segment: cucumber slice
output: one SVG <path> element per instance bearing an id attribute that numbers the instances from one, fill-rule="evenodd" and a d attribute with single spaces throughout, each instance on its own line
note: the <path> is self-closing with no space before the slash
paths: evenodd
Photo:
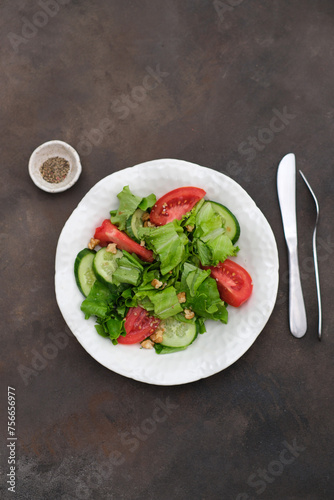
<path id="1" fill-rule="evenodd" d="M 96 251 L 86 248 L 79 252 L 76 258 L 74 265 L 74 271 L 76 282 L 78 287 L 85 297 L 87 297 L 96 279 L 93 269 L 93 263 L 96 253 Z"/>
<path id="2" fill-rule="evenodd" d="M 142 216 L 144 213 L 144 211 L 138 208 L 128 220 L 127 219 L 126 226 L 126 231 L 130 238 L 131 238 L 135 241 L 140 243 L 140 239 L 138 237 L 138 228 L 143 226 Z"/>
<path id="3" fill-rule="evenodd" d="M 194 341 L 197 335 L 197 329 L 195 323 L 188 323 L 179 321 L 174 317 L 169 317 L 161 322 L 161 326 L 165 328 L 163 335 L 163 339 L 161 345 L 169 347 L 186 347 Z"/>
<path id="4" fill-rule="evenodd" d="M 101 248 L 96 254 L 93 263 L 93 269 L 96 276 L 98 280 L 107 285 L 113 283 L 113 274 L 118 267 L 117 260 L 123 256 L 122 252 L 118 250 L 116 254 L 111 254 L 113 253 L 107 251 L 106 248 Z"/>
<path id="5" fill-rule="evenodd" d="M 213 210 L 217 213 L 222 216 L 225 221 L 224 226 L 226 231 L 226 235 L 230 238 L 233 244 L 235 244 L 239 238 L 240 234 L 240 226 L 238 221 L 234 214 L 226 207 L 217 202 L 211 201 L 210 202 L 212 205 Z"/>

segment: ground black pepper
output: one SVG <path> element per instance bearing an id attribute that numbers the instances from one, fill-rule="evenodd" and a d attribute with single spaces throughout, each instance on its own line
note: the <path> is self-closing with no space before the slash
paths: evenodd
<path id="1" fill-rule="evenodd" d="M 50 183 L 59 183 L 63 181 L 66 177 L 69 171 L 70 166 L 68 161 L 61 157 L 52 157 L 45 161 L 40 168 L 41 176 L 42 174 L 43 179 Z"/>

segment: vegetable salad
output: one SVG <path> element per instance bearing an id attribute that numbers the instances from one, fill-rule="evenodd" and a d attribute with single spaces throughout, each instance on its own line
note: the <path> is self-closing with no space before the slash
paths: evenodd
<path id="1" fill-rule="evenodd" d="M 247 271 L 229 258 L 237 255 L 239 248 L 235 244 L 239 238 L 240 226 L 234 214 L 226 207 L 218 203 L 204 199 L 205 190 L 194 187 L 181 187 L 168 193 L 158 200 L 154 194 L 141 198 L 130 191 L 128 185 L 118 194 L 119 208 L 110 212 L 110 218 L 104 220 L 101 226 L 97 227 L 88 247 L 79 252 L 74 265 L 75 277 L 79 288 L 85 297 L 81 305 L 85 318 L 96 317 L 96 333 L 110 339 L 113 344 L 127 344 L 140 343 L 143 348 L 154 348 L 159 355 L 185 349 L 201 334 L 206 332 L 205 323 L 207 319 L 228 323 L 227 303 L 237 308 L 248 299 L 252 292 L 252 281 Z"/>

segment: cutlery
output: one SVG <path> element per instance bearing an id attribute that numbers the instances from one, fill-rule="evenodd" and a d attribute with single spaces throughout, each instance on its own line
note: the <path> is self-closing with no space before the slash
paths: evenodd
<path id="1" fill-rule="evenodd" d="M 279 202 L 283 224 L 284 233 L 288 251 L 289 263 L 289 318 L 290 330 L 293 336 L 300 338 L 305 335 L 307 328 L 307 324 L 306 313 L 301 285 L 298 260 L 297 233 L 296 206 L 296 168 L 295 155 L 289 152 L 280 162 L 277 173 L 277 187 Z"/>
<path id="2" fill-rule="evenodd" d="M 318 337 L 321 341 L 322 331 L 322 309 L 321 300 L 320 283 L 318 265 L 317 251 L 316 242 L 317 228 L 320 214 L 320 210 L 318 201 L 315 194 L 305 176 L 300 169 L 299 172 L 307 186 L 314 200 L 316 208 L 316 219 L 313 234 L 313 254 L 315 274 L 317 294 L 318 308 Z"/>

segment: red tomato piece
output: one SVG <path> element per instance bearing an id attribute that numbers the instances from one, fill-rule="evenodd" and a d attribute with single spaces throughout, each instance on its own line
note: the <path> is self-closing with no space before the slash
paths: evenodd
<path id="1" fill-rule="evenodd" d="M 211 275 L 217 282 L 217 286 L 222 300 L 231 306 L 238 307 L 246 301 L 251 295 L 253 287 L 252 279 L 248 272 L 241 266 L 232 260 L 227 259 L 223 262 L 220 262 L 216 267 L 210 266 L 203 266 L 204 269 L 211 269 Z"/>
<path id="2" fill-rule="evenodd" d="M 169 192 L 160 198 L 153 207 L 150 214 L 150 221 L 154 224 L 158 226 L 164 225 L 176 219 L 180 220 L 183 216 L 193 208 L 197 202 L 205 196 L 206 192 L 202 189 L 195 187 L 181 187 Z"/>
<path id="3" fill-rule="evenodd" d="M 100 246 L 107 246 L 108 243 L 116 243 L 117 247 L 121 250 L 125 250 L 130 253 L 134 253 L 140 257 L 144 261 L 149 262 L 153 262 L 154 256 L 152 251 L 140 245 L 111 223 L 109 219 L 105 219 L 100 227 L 96 228 L 94 238 L 100 240 Z"/>
<path id="4" fill-rule="evenodd" d="M 159 319 L 153 316 L 149 316 L 148 312 L 144 309 L 138 306 L 130 308 L 126 316 L 125 323 L 126 337 L 121 336 L 117 338 L 119 344 L 131 344 L 138 343 L 154 333 L 160 323 Z"/>

